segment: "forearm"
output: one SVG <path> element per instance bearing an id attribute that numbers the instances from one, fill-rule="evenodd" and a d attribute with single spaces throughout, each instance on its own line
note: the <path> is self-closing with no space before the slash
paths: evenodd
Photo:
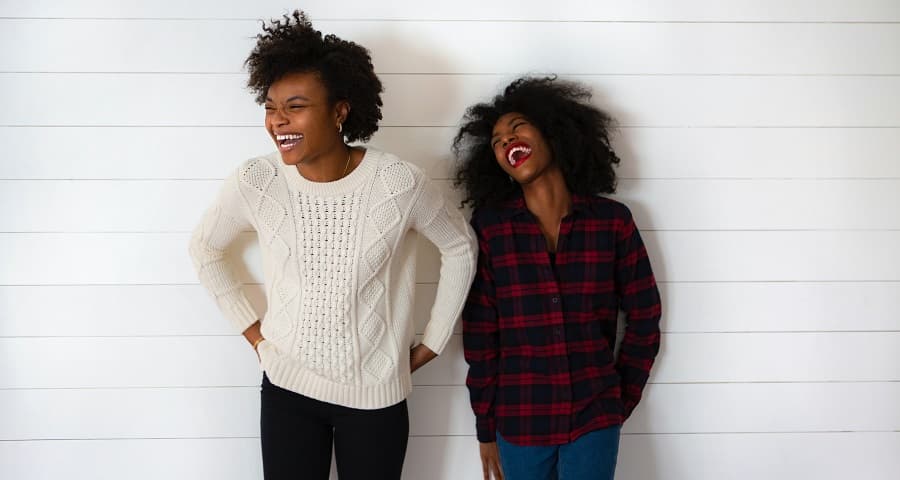
<path id="1" fill-rule="evenodd" d="M 616 247 L 616 291 L 622 309 L 626 314 L 626 328 L 616 367 L 621 378 L 622 397 L 626 417 L 630 415 L 642 396 L 642 391 L 648 380 L 651 368 L 659 350 L 660 336 L 661 300 L 647 252 L 630 212 L 626 209 L 623 215 L 623 224 Z"/>
<path id="2" fill-rule="evenodd" d="M 230 246 L 240 238 L 242 232 L 253 228 L 241 206 L 241 202 L 233 174 L 225 182 L 219 196 L 211 207 L 205 213 L 194 231 L 190 241 L 189 253 L 201 284 L 211 295 L 224 315 L 231 321 L 237 332 L 243 332 L 260 318 L 243 291 L 242 283 L 235 273 L 226 252 Z"/>
<path id="3" fill-rule="evenodd" d="M 465 359 L 469 366 L 466 384 L 469 391 L 471 406 L 476 419 L 476 432 L 480 442 L 495 442 L 496 422 L 494 416 L 494 401 L 496 390 L 498 373 L 499 353 L 494 332 L 482 330 L 486 325 L 473 326 L 470 322 L 464 336 Z"/>
<path id="4" fill-rule="evenodd" d="M 438 356 L 438 355 L 424 344 L 420 344 L 410 350 L 410 366 L 411 372 L 414 372 Z"/>
<path id="5" fill-rule="evenodd" d="M 659 310 L 658 305 L 643 311 L 648 316 L 641 318 L 629 318 L 616 366 L 621 379 L 622 396 L 626 417 L 630 415 L 642 397 L 642 392 L 649 378 L 650 371 L 660 347 Z M 632 312 L 629 316 L 640 317 L 639 312 Z"/>
<path id="6" fill-rule="evenodd" d="M 430 318 L 424 332 L 423 343 L 434 352 L 440 353 L 452 335 L 454 326 L 462 311 L 475 273 L 478 248 L 473 233 L 465 220 L 455 211 L 453 215 L 444 208 L 439 214 L 420 230 L 422 234 L 438 247 L 441 257 L 441 267 L 437 291 Z"/>
<path id="7" fill-rule="evenodd" d="M 249 343 L 255 347 L 260 341 L 264 339 L 261 333 L 261 322 L 258 320 L 245 330 L 242 333 L 244 337 Z"/>

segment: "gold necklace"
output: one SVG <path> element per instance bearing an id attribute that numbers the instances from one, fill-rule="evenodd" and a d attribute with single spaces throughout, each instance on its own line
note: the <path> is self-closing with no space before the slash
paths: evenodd
<path id="1" fill-rule="evenodd" d="M 345 165 L 345 168 L 340 178 L 344 178 L 347 174 L 347 171 L 349 167 L 351 159 L 352 151 L 352 147 L 348 148 L 348 157 L 347 161 Z"/>

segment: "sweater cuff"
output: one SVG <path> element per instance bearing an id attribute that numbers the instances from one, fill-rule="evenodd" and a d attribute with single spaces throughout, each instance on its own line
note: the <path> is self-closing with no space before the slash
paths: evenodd
<path id="1" fill-rule="evenodd" d="M 476 416 L 476 429 L 478 441 L 482 443 L 491 443 L 496 442 L 496 421 L 494 417 L 480 416 Z"/>
<path id="2" fill-rule="evenodd" d="M 426 326 L 421 342 L 436 354 L 440 355 L 453 335 L 453 329 L 455 322 L 452 322 L 448 325 L 431 319 Z"/>
<path id="3" fill-rule="evenodd" d="M 259 317 L 254 308 L 244 294 L 240 294 L 229 306 L 228 313 L 228 317 L 232 323 L 237 328 L 238 333 L 242 333 L 259 319 Z"/>

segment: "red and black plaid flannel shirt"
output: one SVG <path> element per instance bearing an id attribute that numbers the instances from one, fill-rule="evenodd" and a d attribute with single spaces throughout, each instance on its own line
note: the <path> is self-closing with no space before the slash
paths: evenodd
<path id="1" fill-rule="evenodd" d="M 479 240 L 478 269 L 463 315 L 465 357 L 470 367 L 467 380 L 479 441 L 493 442 L 498 430 L 507 441 L 523 445 L 550 445 L 567 443 L 591 431 L 623 423 L 637 405 L 659 347 L 660 298 L 646 250 L 627 206 L 604 197 L 573 195 L 572 212 L 561 221 L 554 271 L 542 231 L 521 196 L 500 207 L 477 209 L 471 222 Z M 619 309 L 627 314 L 626 329 L 617 361 L 613 353 Z"/>

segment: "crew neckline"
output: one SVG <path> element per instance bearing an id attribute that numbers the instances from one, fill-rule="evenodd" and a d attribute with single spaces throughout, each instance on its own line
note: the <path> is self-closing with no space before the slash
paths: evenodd
<path id="1" fill-rule="evenodd" d="M 325 196 L 341 195 L 354 191 L 375 171 L 376 161 L 376 152 L 370 148 L 365 148 L 359 164 L 347 175 L 339 179 L 328 182 L 316 182 L 303 177 L 295 166 L 284 164 L 279 153 L 275 153 L 280 167 L 292 189 L 299 192 Z"/>

